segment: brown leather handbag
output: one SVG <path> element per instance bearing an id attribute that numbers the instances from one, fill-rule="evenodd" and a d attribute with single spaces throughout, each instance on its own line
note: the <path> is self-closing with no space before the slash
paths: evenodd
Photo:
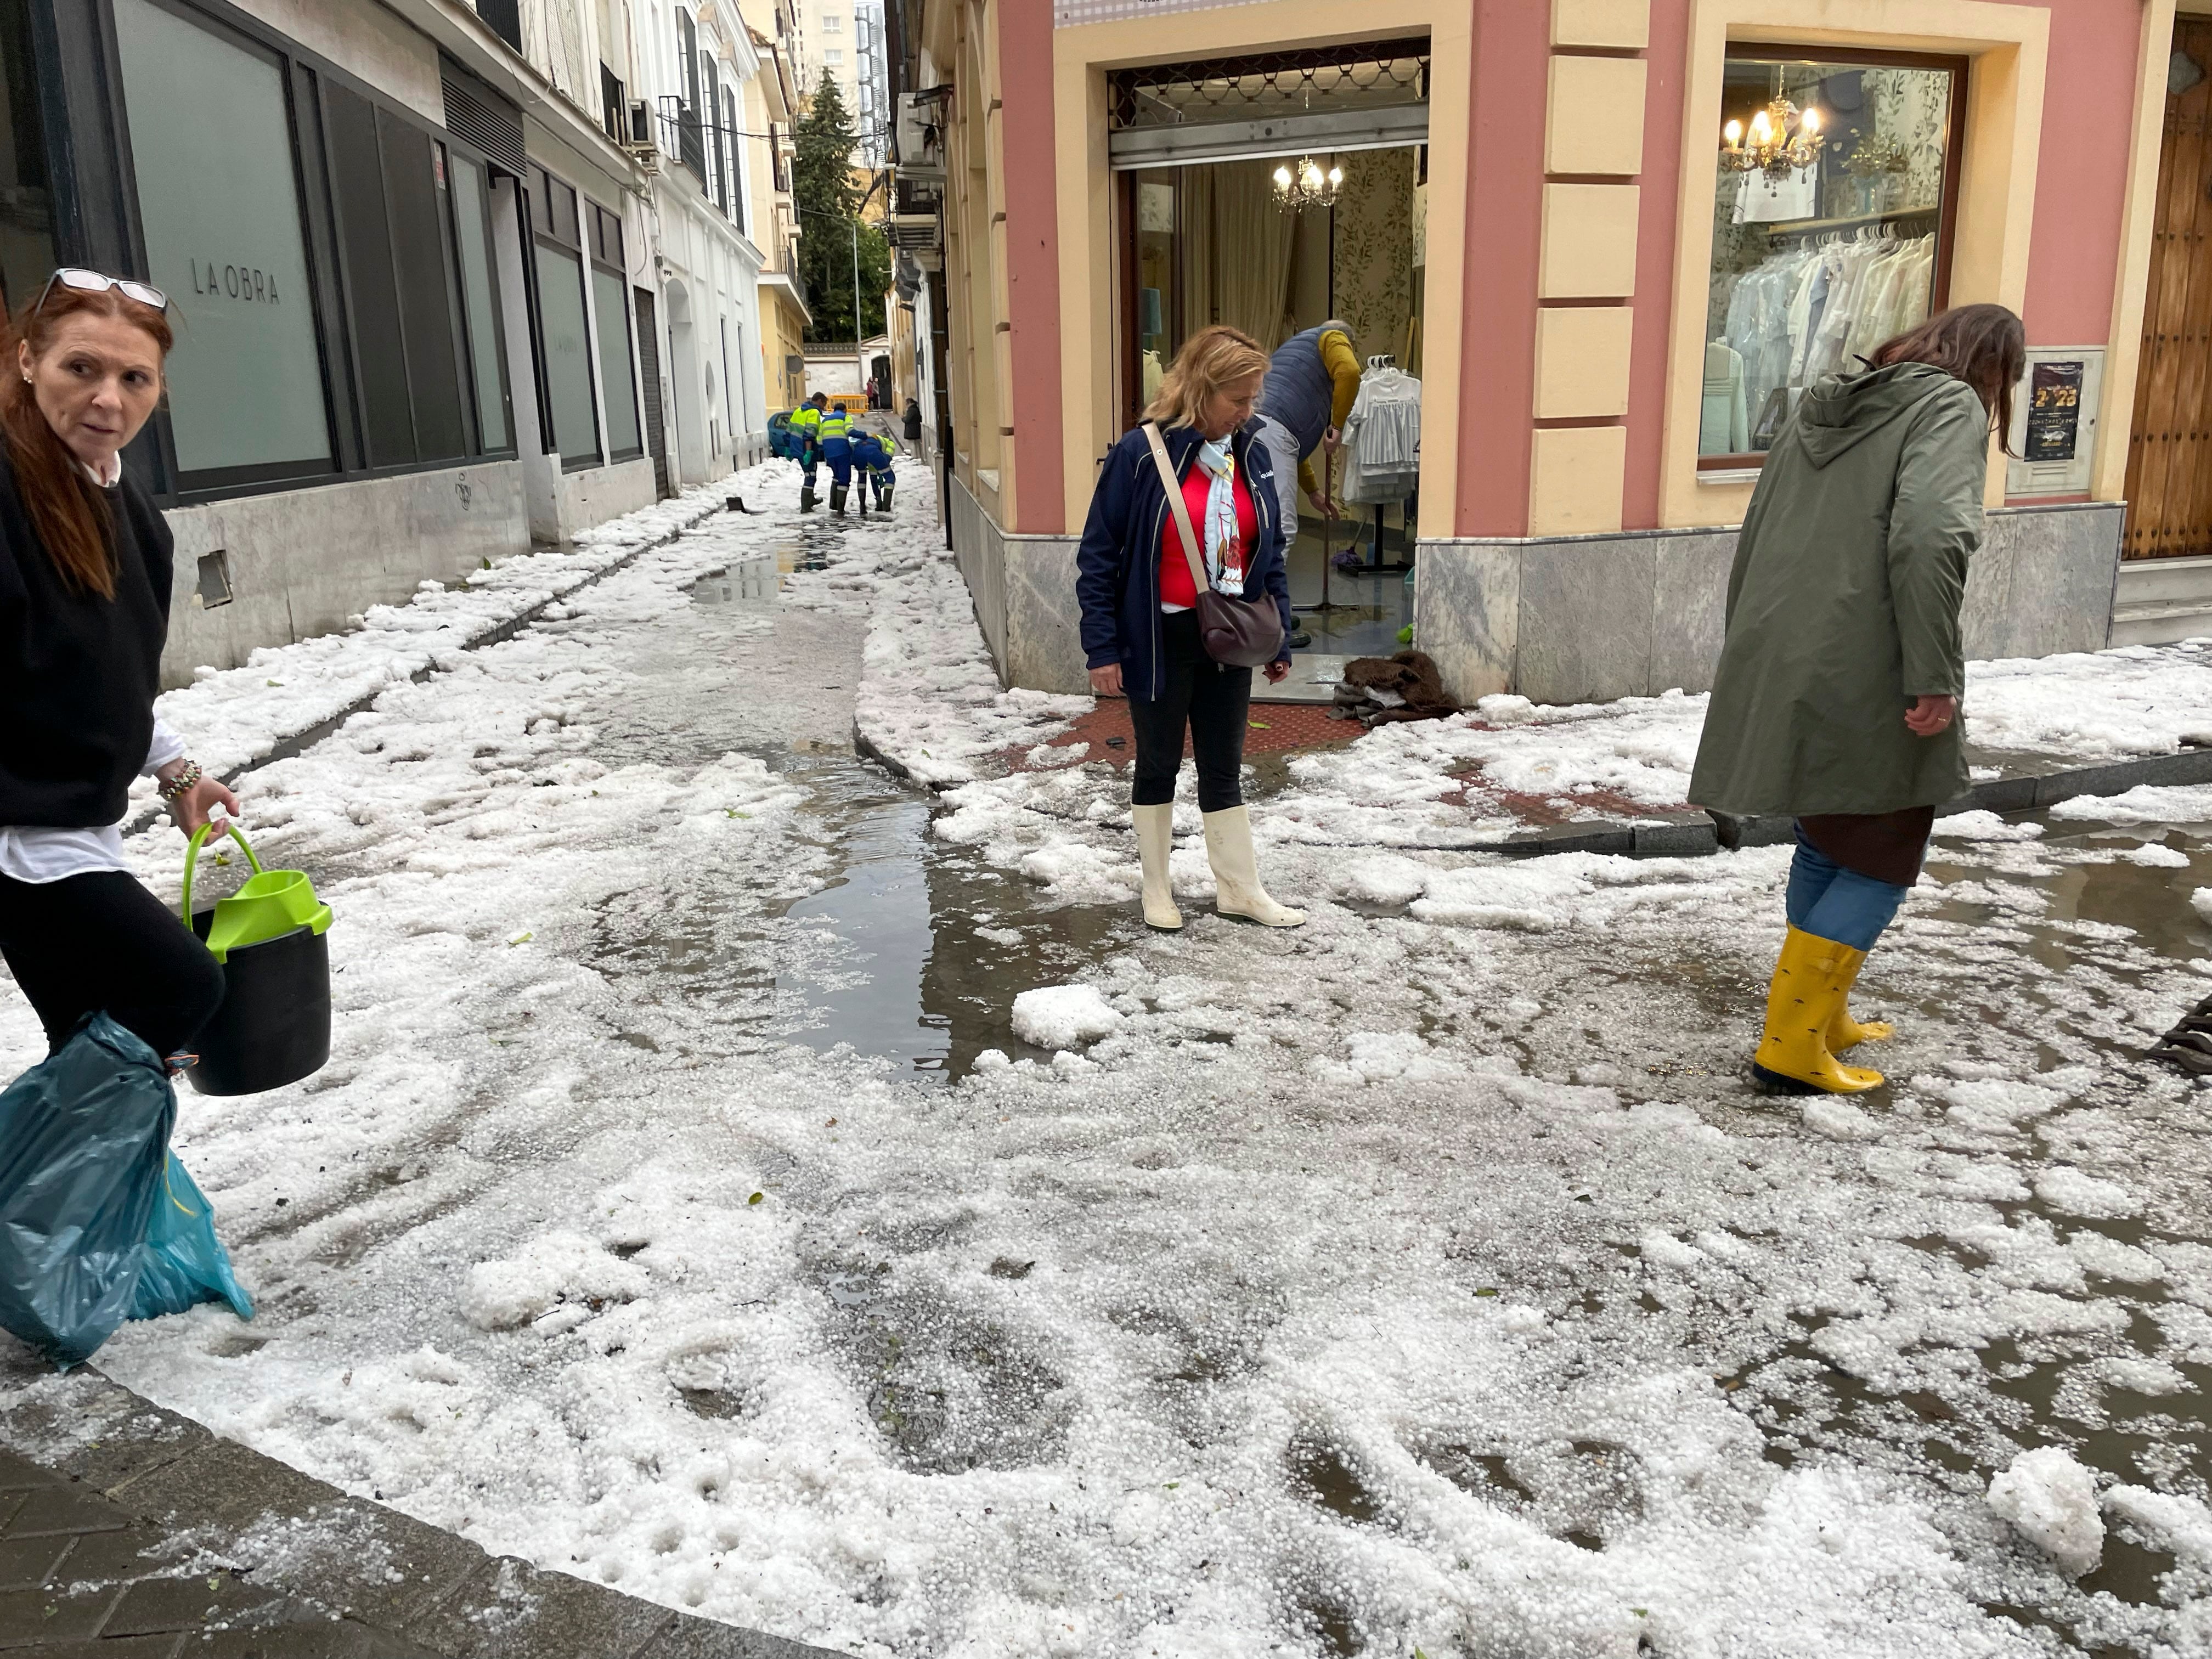
<path id="1" fill-rule="evenodd" d="M 1202 644 L 1209 657 L 1224 665 L 1255 668 L 1276 660 L 1281 655 L 1285 635 L 1279 609 L 1273 597 L 1264 593 L 1257 599 L 1233 597 L 1216 592 L 1207 577 L 1200 553 L 1202 545 L 1194 531 L 1183 495 L 1157 422 L 1146 422 L 1143 428 L 1190 566 L 1195 590 Z"/>

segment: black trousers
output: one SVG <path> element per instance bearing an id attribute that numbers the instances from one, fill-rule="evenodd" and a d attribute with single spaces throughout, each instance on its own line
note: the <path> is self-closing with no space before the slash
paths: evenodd
<path id="1" fill-rule="evenodd" d="M 126 873 L 100 871 L 37 884 L 0 876 L 0 954 L 41 1021 L 52 1051 L 61 1048 L 85 1014 L 103 1010 L 164 1058 L 183 1048 L 220 1006 L 226 989 L 223 970 L 194 935 L 138 881 Z"/>
<path id="2" fill-rule="evenodd" d="M 1196 769 L 1200 811 L 1211 812 L 1242 805 L 1241 767 L 1250 703 L 1252 670 L 1217 665 L 1204 651 L 1197 612 L 1188 610 L 1160 616 L 1163 696 L 1156 701 L 1140 701 L 1132 695 L 1128 705 L 1136 742 L 1136 762 L 1131 802 L 1137 806 L 1172 803 L 1188 728 Z"/>

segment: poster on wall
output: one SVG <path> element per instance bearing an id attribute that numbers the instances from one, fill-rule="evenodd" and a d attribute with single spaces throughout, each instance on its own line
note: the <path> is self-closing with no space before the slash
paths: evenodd
<path id="1" fill-rule="evenodd" d="M 1062 27 L 1109 21 L 1155 17 L 1234 5 L 1260 3 L 1261 0 L 1054 0 L 1054 27 Z"/>
<path id="2" fill-rule="evenodd" d="M 2045 361 L 2033 364 L 2023 459 L 2032 464 L 2070 461 L 2075 458 L 2081 410 L 2081 392 L 2085 367 L 2082 362 Z"/>

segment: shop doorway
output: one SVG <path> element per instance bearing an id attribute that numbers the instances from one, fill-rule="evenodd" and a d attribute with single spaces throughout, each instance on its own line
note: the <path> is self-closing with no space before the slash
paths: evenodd
<path id="1" fill-rule="evenodd" d="M 2212 556 L 2212 21 L 2185 20 L 2176 22 L 2151 258 L 2125 491 L 2127 511 L 2122 556 L 2130 560 Z"/>
<path id="2" fill-rule="evenodd" d="M 1417 396 L 1421 367 L 1425 283 L 1428 46 L 1418 38 L 1121 71 L 1113 77 L 1109 158 L 1115 173 L 1120 258 L 1117 404 L 1124 428 L 1135 423 L 1182 343 L 1213 323 L 1237 326 L 1269 349 L 1327 321 L 1341 321 L 1365 380 L 1387 375 Z M 1325 518 L 1304 494 L 1290 563 L 1291 590 L 1316 654 L 1389 654 L 1412 619 L 1410 571 L 1419 504 L 1409 468 L 1374 487 L 1346 486 L 1353 453 L 1316 451 L 1307 459 L 1316 487 L 1326 465 L 1334 512 Z"/>

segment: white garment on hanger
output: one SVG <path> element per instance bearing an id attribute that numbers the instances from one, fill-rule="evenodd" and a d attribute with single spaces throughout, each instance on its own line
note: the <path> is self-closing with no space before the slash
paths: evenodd
<path id="1" fill-rule="evenodd" d="M 1421 381 L 1392 365 L 1371 368 L 1365 374 L 1342 433 L 1348 457 L 1342 499 L 1354 503 L 1395 503 L 1411 493 L 1418 477 Z"/>

